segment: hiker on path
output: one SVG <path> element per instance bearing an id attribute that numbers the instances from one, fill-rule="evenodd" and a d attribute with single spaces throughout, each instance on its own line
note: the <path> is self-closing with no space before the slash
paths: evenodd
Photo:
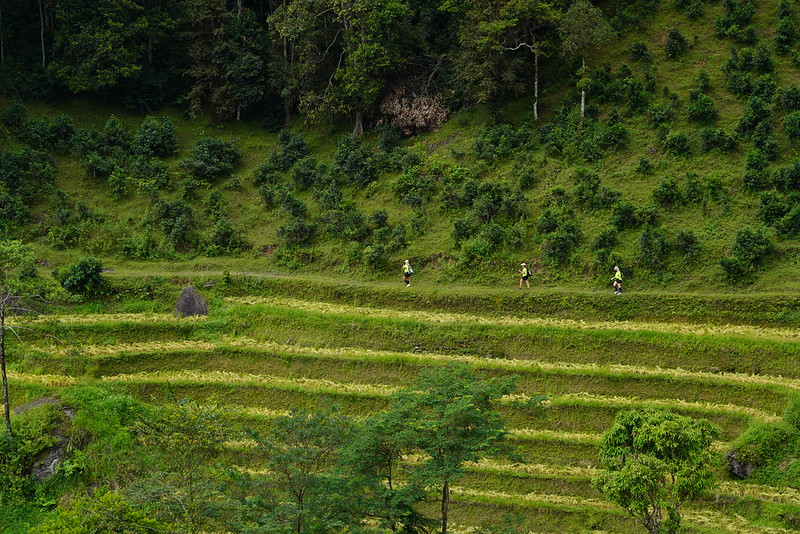
<path id="1" fill-rule="evenodd" d="M 524 281 L 528 289 L 530 289 L 529 281 L 528 280 L 531 274 L 530 270 L 527 268 L 526 263 L 520 263 L 521 268 L 518 272 L 520 273 L 521 277 L 518 289 L 521 290 L 523 281 Z"/>
<path id="2" fill-rule="evenodd" d="M 410 286 L 410 278 L 413 273 L 413 270 L 408 259 L 405 259 L 403 266 L 403 280 L 406 284 L 406 288 Z"/>
<path id="3" fill-rule="evenodd" d="M 615 289 L 614 294 L 618 295 L 622 293 L 622 280 L 623 276 L 618 266 L 614 266 L 614 270 L 615 272 L 613 277 L 611 278 L 612 284 Z"/>

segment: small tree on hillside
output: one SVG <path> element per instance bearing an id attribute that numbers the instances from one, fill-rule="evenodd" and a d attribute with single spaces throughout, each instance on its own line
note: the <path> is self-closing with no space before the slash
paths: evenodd
<path id="1" fill-rule="evenodd" d="M 413 482 L 437 487 L 441 510 L 441 533 L 447 534 L 451 482 L 463 474 L 464 462 L 474 462 L 485 456 L 502 450 L 502 443 L 507 433 L 507 429 L 501 416 L 494 408 L 494 404 L 500 397 L 515 391 L 514 378 L 479 380 L 464 364 L 451 364 L 430 371 L 422 375 L 413 387 L 402 390 L 394 395 L 391 411 L 394 420 L 404 422 L 396 431 L 398 439 L 410 449 L 423 453 L 426 459 L 412 470 L 411 477 Z"/>
<path id="2" fill-rule="evenodd" d="M 7 433 L 11 435 L 9 394 L 6 367 L 6 333 L 11 332 L 14 336 L 19 337 L 19 331 L 25 329 L 18 326 L 12 326 L 7 323 L 8 314 L 16 314 L 29 312 L 33 301 L 44 297 L 57 291 L 56 285 L 50 280 L 37 279 L 33 251 L 16 239 L 9 241 L 0 241 L 0 373 L 2 377 L 5 426 Z"/>
<path id="3" fill-rule="evenodd" d="M 707 420 L 695 420 L 666 411 L 645 411 L 631 410 L 618 413 L 611 429 L 604 434 L 600 444 L 600 455 L 604 470 L 592 482 L 608 499 L 622 507 L 652 534 L 672 534 L 677 533 L 681 522 L 681 506 L 685 502 L 699 497 L 713 486 L 715 481 L 712 469 L 713 456 L 710 447 L 718 432 Z"/>
<path id="4" fill-rule="evenodd" d="M 593 6 L 589 0 L 577 0 L 572 4 L 564 15 L 559 26 L 559 32 L 562 38 L 562 50 L 566 55 L 580 57 L 582 64 L 579 74 L 579 86 L 581 90 L 581 119 L 585 113 L 585 99 L 586 89 L 590 81 L 587 76 L 586 57 L 591 51 L 610 41 L 613 35 L 613 31 L 610 25 L 604 17 L 601 10 Z"/>

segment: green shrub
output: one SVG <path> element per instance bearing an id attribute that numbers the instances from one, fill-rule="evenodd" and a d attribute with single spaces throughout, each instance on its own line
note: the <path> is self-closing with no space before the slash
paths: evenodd
<path id="1" fill-rule="evenodd" d="M 167 188 L 171 185 L 170 178 L 170 166 L 165 162 L 155 157 L 135 157 L 130 160 L 129 169 L 130 176 L 140 191 L 152 192 Z"/>
<path id="2" fill-rule="evenodd" d="M 115 115 L 111 115 L 105 124 L 102 134 L 103 142 L 107 151 L 113 148 L 119 148 L 127 152 L 131 145 L 133 137 L 129 131 L 120 120 Z"/>
<path id="3" fill-rule="evenodd" d="M 676 106 L 674 102 L 671 101 L 663 104 L 655 104 L 650 107 L 647 113 L 647 119 L 649 124 L 655 127 L 671 124 L 675 119 L 676 115 Z"/>
<path id="4" fill-rule="evenodd" d="M 280 172 L 276 170 L 267 162 L 262 162 L 253 170 L 251 177 L 252 183 L 257 186 L 265 185 L 274 185 L 281 181 L 281 176 Z"/>
<path id="5" fill-rule="evenodd" d="M 744 282 L 751 277 L 756 267 L 764 261 L 774 250 L 774 245 L 766 234 L 760 229 L 755 231 L 746 226 L 738 231 L 731 249 L 733 257 L 724 257 L 720 262 L 728 280 L 734 283 Z"/>
<path id="6" fill-rule="evenodd" d="M 783 217 L 776 222 L 775 227 L 778 233 L 783 236 L 796 237 L 800 232 L 800 204 L 795 204 Z"/>
<path id="7" fill-rule="evenodd" d="M 637 172 L 643 175 L 649 175 L 653 174 L 654 170 L 654 166 L 652 162 L 649 158 L 643 156 L 639 158 L 639 162 L 636 168 L 636 172 Z"/>
<path id="8" fill-rule="evenodd" d="M 753 97 L 758 97 L 767 102 L 771 102 L 774 98 L 777 92 L 778 88 L 777 82 L 772 74 L 765 74 L 758 77 L 753 81 L 751 92 Z"/>
<path id="9" fill-rule="evenodd" d="M 595 239 L 592 244 L 592 251 L 607 250 L 609 251 L 616 247 L 618 243 L 618 230 L 614 228 L 607 228 L 600 233 Z"/>
<path id="10" fill-rule="evenodd" d="M 784 421 L 796 429 L 800 430 L 800 396 L 794 395 L 790 397 L 790 398 L 783 416 Z"/>
<path id="11" fill-rule="evenodd" d="M 673 60 L 677 59 L 687 51 L 688 47 L 688 41 L 678 29 L 673 28 L 668 33 L 664 48 L 665 53 L 668 59 Z"/>
<path id="12" fill-rule="evenodd" d="M 690 263 L 695 260 L 701 251 L 701 247 L 698 239 L 692 230 L 680 230 L 676 237 L 675 246 L 676 250 L 682 255 L 685 262 Z"/>
<path id="13" fill-rule="evenodd" d="M 307 222 L 301 217 L 293 217 L 278 227 L 277 232 L 278 236 L 283 239 L 284 243 L 288 246 L 292 247 L 297 246 L 307 246 L 313 243 L 316 235 L 316 227 L 313 223 Z"/>
<path id="14" fill-rule="evenodd" d="M 0 113 L 0 122 L 13 132 L 16 132 L 22 125 L 27 117 L 27 110 L 22 102 L 16 99 L 15 101 Z"/>
<path id="15" fill-rule="evenodd" d="M 783 124 L 784 130 L 789 138 L 793 141 L 800 138 L 800 111 L 794 111 L 785 115 L 783 119 Z"/>
<path id="16" fill-rule="evenodd" d="M 307 206 L 304 202 L 291 192 L 285 192 L 279 200 L 282 209 L 291 216 L 297 218 L 304 218 L 307 214 L 308 210 Z"/>
<path id="17" fill-rule="evenodd" d="M 663 270 L 669 250 L 668 242 L 665 233 L 659 228 L 649 225 L 645 227 L 640 235 L 639 244 L 639 253 L 638 258 L 642 265 L 652 271 L 657 272 Z"/>
<path id="18" fill-rule="evenodd" d="M 794 447 L 800 433 L 797 428 L 786 422 L 781 421 L 776 423 L 758 423 L 752 426 L 735 441 L 732 448 L 736 455 L 737 460 L 741 463 L 750 463 L 756 466 L 762 466 L 774 459 L 782 457 L 786 450 Z"/>
<path id="19" fill-rule="evenodd" d="M 363 252 L 363 257 L 364 263 L 367 267 L 369 269 L 377 272 L 386 270 L 389 266 L 388 255 L 384 245 L 380 244 L 375 244 L 366 247 Z"/>
<path id="20" fill-rule="evenodd" d="M 190 156 L 181 163 L 182 167 L 195 177 L 205 180 L 211 180 L 219 177 L 230 176 L 241 154 L 234 143 L 208 137 L 200 137 L 190 152 Z"/>
<path id="21" fill-rule="evenodd" d="M 723 2 L 724 10 L 716 22 L 716 31 L 718 36 L 729 37 L 735 40 L 746 43 L 755 41 L 755 36 L 752 27 L 747 27 L 756 11 L 756 6 L 754 0 L 726 0 Z"/>
<path id="22" fill-rule="evenodd" d="M 109 195 L 111 199 L 117 202 L 128 196 L 131 186 L 130 176 L 127 167 L 116 167 L 108 177 L 107 182 L 109 189 Z"/>
<path id="23" fill-rule="evenodd" d="M 698 74 L 697 83 L 697 89 L 702 92 L 707 92 L 710 88 L 710 75 L 708 71 L 704 70 Z"/>
<path id="24" fill-rule="evenodd" d="M 758 216 L 767 225 L 774 225 L 789 212 L 790 207 L 782 197 L 776 191 L 767 191 L 761 194 Z"/>
<path id="25" fill-rule="evenodd" d="M 635 228 L 640 225 L 640 221 L 637 215 L 637 208 L 629 202 L 622 201 L 613 207 L 611 220 L 612 226 L 619 230 L 630 229 Z"/>
<path id="26" fill-rule="evenodd" d="M 192 208 L 183 199 L 178 199 L 170 202 L 159 201 L 155 206 L 154 213 L 155 217 L 158 222 L 163 233 L 176 250 L 187 249 L 194 245 L 196 237 L 194 232 L 196 225 Z"/>
<path id="27" fill-rule="evenodd" d="M 546 235 L 542 244 L 542 258 L 551 264 L 558 265 L 568 262 L 577 248 L 581 238 L 581 233 L 579 228 L 577 222 L 570 220 L 563 220 L 558 225 L 556 229 Z"/>
<path id="28" fill-rule="evenodd" d="M 532 138 L 532 130 L 524 123 L 517 131 L 509 124 L 500 124 L 489 128 L 482 132 L 475 141 L 473 145 L 473 149 L 477 158 L 491 162 L 510 155 L 518 150 L 529 146 Z"/>
<path id="29" fill-rule="evenodd" d="M 653 191 L 652 196 L 655 203 L 661 206 L 670 207 L 674 207 L 680 205 L 684 202 L 683 194 L 676 180 L 672 178 L 662 178 L 659 183 Z"/>
<path id="30" fill-rule="evenodd" d="M 334 159 L 334 163 L 337 168 L 344 175 L 347 182 L 357 187 L 364 187 L 374 181 L 378 178 L 378 168 L 374 159 L 372 149 L 365 143 L 361 137 L 353 135 L 348 135 L 341 138 L 338 144 Z"/>
<path id="31" fill-rule="evenodd" d="M 291 170 L 291 177 L 296 187 L 299 191 L 303 191 L 328 181 L 328 173 L 326 165 L 317 161 L 314 156 L 307 156 L 296 161 Z"/>
<path id="32" fill-rule="evenodd" d="M 608 208 L 615 204 L 619 200 L 621 193 L 609 189 L 601 185 L 600 177 L 594 172 L 584 168 L 580 168 L 576 170 L 573 178 L 576 183 L 575 197 L 578 202 L 590 208 L 595 209 Z"/>
<path id="33" fill-rule="evenodd" d="M 763 43 L 758 43 L 753 51 L 752 67 L 758 72 L 762 74 L 766 74 L 774 72 L 775 66 L 769 50 Z"/>
<path id="34" fill-rule="evenodd" d="M 83 257 L 74 264 L 65 268 L 53 272 L 54 276 L 64 288 L 71 293 L 87 296 L 95 296 L 101 294 L 109 288 L 108 282 L 102 275 L 103 268 L 101 262 L 97 259 L 93 257 Z"/>
<path id="35" fill-rule="evenodd" d="M 690 101 L 688 108 L 689 119 L 693 121 L 702 122 L 712 122 L 716 120 L 718 115 L 713 99 L 708 95 L 697 90 L 690 91 Z"/>
<path id="36" fill-rule="evenodd" d="M 131 148 L 133 152 L 144 156 L 167 157 L 178 153 L 178 145 L 175 127 L 169 117 L 164 117 L 161 122 L 151 116 L 147 116 L 143 120 L 139 128 L 133 138 Z"/>
<path id="37" fill-rule="evenodd" d="M 793 86 L 781 90 L 778 94 L 778 101 L 783 108 L 788 111 L 800 111 L 800 87 Z"/>
<path id="38" fill-rule="evenodd" d="M 629 51 L 630 56 L 633 61 L 639 62 L 643 63 L 648 64 L 652 62 L 652 56 L 647 46 L 644 42 L 640 41 L 636 41 L 630 46 Z"/>
<path id="39" fill-rule="evenodd" d="M 234 225 L 230 219 L 224 218 L 220 218 L 215 223 L 208 233 L 203 241 L 203 249 L 208 256 L 219 256 L 239 253 L 249 247 L 242 234 Z"/>
<path id="40" fill-rule="evenodd" d="M 436 193 L 437 187 L 434 177 L 426 173 L 419 167 L 412 167 L 405 170 L 392 184 L 392 189 L 396 197 L 405 203 L 415 207 L 419 207 L 425 202 L 429 201 Z"/>
<path id="41" fill-rule="evenodd" d="M 771 122 L 772 118 L 772 111 L 764 100 L 758 97 L 753 97 L 748 100 L 743 116 L 741 117 L 736 129 L 737 133 L 741 135 L 746 135 L 754 132 L 757 126 L 763 122 Z"/>
<path id="42" fill-rule="evenodd" d="M 775 170 L 772 175 L 772 181 L 779 190 L 786 191 L 800 191 L 800 159 L 795 158 L 784 166 L 781 167 Z"/>
<path id="43" fill-rule="evenodd" d="M 724 130 L 707 127 L 700 130 L 701 144 L 701 149 L 707 152 L 711 151 L 717 153 L 729 152 L 735 150 L 738 146 L 738 139 L 736 135 L 732 134 L 727 134 Z"/>
<path id="44" fill-rule="evenodd" d="M 677 134 L 668 136 L 662 141 L 662 143 L 665 149 L 666 153 L 678 157 L 689 157 L 692 155 L 692 151 L 687 134 L 681 132 Z"/>
<path id="45" fill-rule="evenodd" d="M 318 187 L 313 190 L 312 196 L 319 206 L 321 210 L 325 211 L 330 210 L 340 209 L 342 205 L 344 198 L 342 193 L 335 181 L 330 181 L 326 187 Z"/>

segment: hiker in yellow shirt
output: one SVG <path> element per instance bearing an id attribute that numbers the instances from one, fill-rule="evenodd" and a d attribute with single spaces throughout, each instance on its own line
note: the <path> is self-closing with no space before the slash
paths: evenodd
<path id="1" fill-rule="evenodd" d="M 521 268 L 518 272 L 520 273 L 521 277 L 518 289 L 521 290 L 523 281 L 524 281 L 528 289 L 530 289 L 529 281 L 528 280 L 531 274 L 530 270 L 527 268 L 526 263 L 520 263 Z"/>
<path id="2" fill-rule="evenodd" d="M 410 278 L 413 273 L 413 270 L 408 259 L 405 259 L 403 266 L 403 280 L 406 284 L 406 288 L 410 286 Z"/>
<path id="3" fill-rule="evenodd" d="M 621 285 L 623 276 L 618 266 L 615 266 L 614 269 L 615 272 L 613 277 L 611 278 L 612 284 L 615 289 L 614 294 L 618 295 L 622 293 Z"/>

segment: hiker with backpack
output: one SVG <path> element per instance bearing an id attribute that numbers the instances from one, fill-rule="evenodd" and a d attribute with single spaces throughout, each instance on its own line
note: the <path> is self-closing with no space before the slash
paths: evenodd
<path id="1" fill-rule="evenodd" d="M 531 274 L 530 270 L 527 268 L 526 263 L 520 263 L 521 268 L 518 272 L 520 273 L 521 277 L 518 289 L 521 290 L 523 281 L 524 281 L 528 289 L 530 289 L 529 281 L 528 280 Z"/>
<path id="2" fill-rule="evenodd" d="M 412 268 L 408 259 L 405 259 L 403 266 L 403 280 L 406 284 L 406 288 L 410 286 L 410 278 L 413 273 L 413 268 Z"/>
<path id="3" fill-rule="evenodd" d="M 611 279 L 612 284 L 615 289 L 614 294 L 618 295 L 622 293 L 621 287 L 622 281 L 623 276 L 618 266 L 614 266 L 614 271 L 615 271 L 614 275 Z"/>

